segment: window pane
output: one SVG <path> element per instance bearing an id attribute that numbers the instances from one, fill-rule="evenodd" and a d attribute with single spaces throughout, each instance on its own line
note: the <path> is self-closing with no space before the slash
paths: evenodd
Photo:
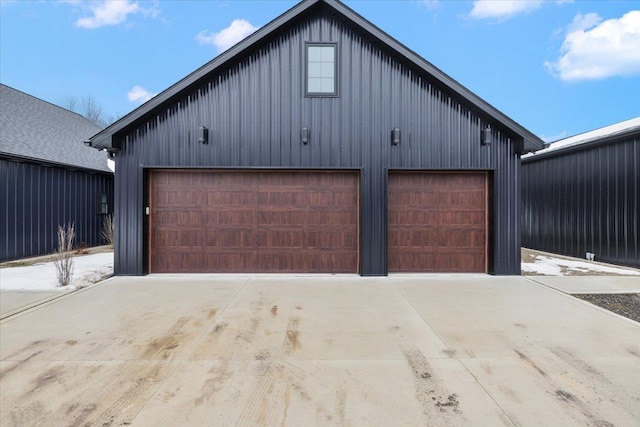
<path id="1" fill-rule="evenodd" d="M 323 64 L 321 63 L 315 62 L 317 63 L 310 62 L 308 66 L 308 77 L 323 77 Z"/>
<path id="2" fill-rule="evenodd" d="M 332 46 L 325 46 L 320 48 L 322 53 L 322 61 L 325 62 L 332 62 L 332 64 L 335 60 L 335 53 L 334 55 L 335 48 Z"/>
<path id="3" fill-rule="evenodd" d="M 334 77 L 335 69 L 334 63 L 325 63 L 321 64 L 321 77 L 329 78 L 333 78 Z"/>
<path id="4" fill-rule="evenodd" d="M 309 46 L 308 49 L 308 59 L 310 62 L 313 61 L 318 62 L 322 61 L 322 47 L 320 46 Z"/>
<path id="5" fill-rule="evenodd" d="M 308 92 L 311 93 L 318 93 L 322 92 L 322 80 L 324 79 L 318 78 L 309 78 L 308 81 Z"/>
<path id="6" fill-rule="evenodd" d="M 335 91 L 335 87 L 334 82 L 336 81 L 332 78 L 322 78 L 321 81 L 322 88 L 321 92 L 326 93 L 334 93 Z"/>

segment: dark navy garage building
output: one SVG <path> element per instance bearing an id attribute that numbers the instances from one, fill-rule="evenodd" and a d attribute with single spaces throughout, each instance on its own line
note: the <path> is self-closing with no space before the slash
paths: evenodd
<path id="1" fill-rule="evenodd" d="M 529 248 L 581 258 L 585 258 L 587 253 L 594 254 L 594 260 L 640 268 L 640 117 L 557 141 L 534 155 L 525 156 L 522 160 L 523 188 L 523 246 Z"/>
<path id="2" fill-rule="evenodd" d="M 541 140 L 338 1 L 312 0 L 304 1 L 92 138 L 92 146 L 116 154 L 116 223 L 115 274 L 134 275 L 162 272 L 310 272 L 384 275 L 390 272 L 484 272 L 503 275 L 520 274 L 520 154 L 544 147 Z"/>

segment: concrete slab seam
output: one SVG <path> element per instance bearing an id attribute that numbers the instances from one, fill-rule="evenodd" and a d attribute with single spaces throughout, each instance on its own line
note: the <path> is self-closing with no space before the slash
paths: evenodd
<path id="1" fill-rule="evenodd" d="M 601 312 L 640 327 L 640 323 L 611 311 L 603 308 L 584 300 L 575 297 L 571 294 L 557 289 L 544 283 L 536 281 L 535 279 L 530 279 L 527 277 L 524 279 L 528 280 L 535 285 L 543 288 L 549 291 L 565 297 L 582 304 L 586 306 L 589 306 Z"/>
<path id="2" fill-rule="evenodd" d="M 78 289 L 62 293 L 59 295 L 48 298 L 44 300 L 33 303 L 12 311 L 1 317 L 0 318 L 0 324 L 3 324 L 9 321 L 48 305 L 58 300 L 69 296 L 75 294 L 88 291 L 111 281 L 117 277 L 115 276 L 111 276 L 101 281 Z"/>

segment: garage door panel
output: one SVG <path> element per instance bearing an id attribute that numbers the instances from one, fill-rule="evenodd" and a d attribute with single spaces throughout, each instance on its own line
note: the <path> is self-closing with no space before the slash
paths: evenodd
<path id="1" fill-rule="evenodd" d="M 246 191 L 246 188 L 241 188 L 222 188 L 215 192 L 211 191 L 207 191 L 207 205 L 212 206 L 238 207 L 242 208 L 255 205 L 257 201 L 257 196 L 254 191 L 250 193 Z"/>
<path id="2" fill-rule="evenodd" d="M 159 252 L 153 261 L 155 269 L 158 270 L 165 268 L 175 272 L 187 268 L 194 271 L 202 270 L 201 269 L 204 264 L 204 254 L 189 252 L 184 253 L 176 251 L 166 253 L 164 252 Z"/>
<path id="3" fill-rule="evenodd" d="M 219 228 L 215 230 L 210 230 L 206 232 L 206 241 L 204 246 L 214 246 L 222 249 L 219 251 L 223 252 L 230 248 L 254 248 L 256 243 L 256 238 L 252 228 Z"/>
<path id="4" fill-rule="evenodd" d="M 399 249 L 410 247 L 414 248 L 431 247 L 435 247 L 440 238 L 440 234 L 437 228 L 428 226 L 422 227 L 417 227 L 402 227 L 389 235 L 389 246 Z"/>
<path id="5" fill-rule="evenodd" d="M 219 171 L 152 171 L 150 177 L 150 200 L 151 204 L 149 262 L 150 272 L 358 272 L 358 174 L 353 172 Z M 180 234 L 188 222 L 188 233 Z"/>
<path id="6" fill-rule="evenodd" d="M 160 244 L 164 245 L 197 247 L 202 246 L 203 240 L 200 229 L 187 228 L 175 229 L 165 229 L 159 228 L 154 231 L 154 239 Z"/>
<path id="7" fill-rule="evenodd" d="M 262 191 L 258 193 L 257 201 L 258 205 L 264 208 L 268 208 L 270 206 L 274 206 L 278 207 L 287 206 L 294 208 L 304 208 L 307 204 L 307 196 L 301 191 L 284 190 L 280 191 Z"/>
<path id="8" fill-rule="evenodd" d="M 252 223 L 254 220 L 254 215 L 253 210 L 219 209 L 221 210 L 204 212 L 203 214 L 205 224 L 212 227 L 216 226 L 220 227 L 225 226 L 245 226 Z"/>
<path id="9" fill-rule="evenodd" d="M 422 209 L 418 210 L 413 208 L 411 209 L 402 210 L 396 209 L 392 209 L 393 213 L 389 217 L 389 222 L 395 225 L 401 225 L 412 226 L 416 224 L 435 224 L 439 223 L 439 214 L 437 210 Z"/>
<path id="10" fill-rule="evenodd" d="M 258 230 L 256 234 L 256 247 L 261 250 L 272 248 L 271 249 L 304 249 L 305 234 L 304 231 L 295 229 L 291 230 L 283 229 L 285 230 Z"/>
<path id="11" fill-rule="evenodd" d="M 357 256 L 353 251 L 344 252 L 336 251 L 330 251 L 322 253 L 317 253 L 312 257 L 308 257 L 307 263 L 308 263 L 311 270 L 320 271 L 326 271 L 330 270 L 336 273 L 349 273 L 353 271 L 353 266 L 357 264 L 358 261 Z"/>
<path id="12" fill-rule="evenodd" d="M 268 249 L 257 254 L 257 266 L 260 271 L 276 271 L 299 272 L 306 272 L 305 254 L 303 253 L 280 252 L 274 249 Z"/>
<path id="13" fill-rule="evenodd" d="M 241 251 L 235 251 L 231 249 L 224 253 L 212 253 L 206 252 L 203 266 L 201 271 L 204 271 L 214 273 L 239 273 L 246 272 L 251 268 L 256 265 L 256 254 L 251 252 Z"/>
<path id="14" fill-rule="evenodd" d="M 306 220 L 309 227 L 315 226 L 320 227 L 329 225 L 333 227 L 340 228 L 344 223 L 344 227 L 351 228 L 351 224 L 353 220 L 353 213 L 355 206 L 348 210 L 316 210 L 306 213 Z"/>
<path id="15" fill-rule="evenodd" d="M 390 272 L 486 272 L 487 220 L 487 174 L 483 172 L 472 173 L 460 172 L 427 172 L 405 173 L 398 172 L 389 174 L 388 203 L 388 268 Z"/>
<path id="16" fill-rule="evenodd" d="M 480 230 L 484 230 L 486 218 L 486 213 L 483 211 L 461 211 L 454 210 L 447 212 L 441 212 L 437 213 L 437 220 L 430 221 L 429 223 L 446 224 L 453 226 L 467 226 L 476 228 Z"/>
<path id="17" fill-rule="evenodd" d="M 323 249 L 328 250 L 334 248 L 347 248 L 353 251 L 357 249 L 357 234 L 343 231 L 317 231 L 315 232 L 309 232 L 308 234 L 307 247 L 314 249 Z"/>
<path id="18" fill-rule="evenodd" d="M 257 214 L 257 224 L 259 227 L 266 226 L 282 226 L 290 224 L 304 224 L 306 216 L 306 212 L 303 210 L 284 210 L 280 207 L 275 207 L 269 210 L 261 209 Z"/>

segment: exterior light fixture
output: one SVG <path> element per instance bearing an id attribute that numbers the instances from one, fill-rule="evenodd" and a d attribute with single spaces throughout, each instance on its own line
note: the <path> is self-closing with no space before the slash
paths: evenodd
<path id="1" fill-rule="evenodd" d="M 209 131 L 208 133 L 208 128 L 204 126 L 200 126 L 198 130 L 198 141 L 202 144 L 208 144 L 208 137 Z"/>
<path id="2" fill-rule="evenodd" d="M 401 133 L 399 128 L 393 128 L 391 132 L 391 141 L 392 145 L 397 145 L 400 143 L 401 137 Z"/>
<path id="3" fill-rule="evenodd" d="M 492 141 L 491 138 L 491 128 L 488 124 L 487 127 L 481 131 L 481 144 L 484 145 L 490 145 Z"/>
<path id="4" fill-rule="evenodd" d="M 302 127 L 301 132 L 301 142 L 305 145 L 307 145 L 309 142 L 309 129 L 306 127 Z"/>

